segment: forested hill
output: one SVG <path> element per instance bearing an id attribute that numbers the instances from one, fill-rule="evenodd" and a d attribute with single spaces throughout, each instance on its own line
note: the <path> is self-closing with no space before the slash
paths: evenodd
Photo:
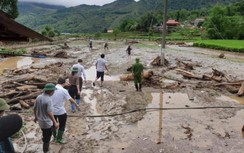
<path id="1" fill-rule="evenodd" d="M 112 28 L 117 26 L 122 20 L 130 18 L 131 19 L 137 19 L 148 11 L 152 11 L 163 10 L 163 0 L 141 0 L 137 2 L 133 0 L 119 0 L 103 6 L 97 6 L 81 5 L 74 7 L 66 8 L 63 6 L 55 6 L 51 5 L 34 3 L 24 2 L 19 2 L 19 10 L 20 14 L 17 21 L 31 28 L 39 31 L 47 25 L 49 25 L 61 32 L 67 32 L 71 33 L 84 32 L 86 33 L 99 32 L 106 28 Z M 169 0 L 169 10 L 176 10 L 185 9 L 190 10 L 209 7 L 214 5 L 217 3 L 222 3 L 226 4 L 239 1 L 241 0 Z"/>

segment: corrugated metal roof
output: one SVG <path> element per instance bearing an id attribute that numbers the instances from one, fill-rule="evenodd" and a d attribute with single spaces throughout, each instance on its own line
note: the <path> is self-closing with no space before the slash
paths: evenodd
<path id="1" fill-rule="evenodd" d="M 30 38 L 35 40 L 35 39 L 39 40 L 48 41 L 52 41 L 50 38 L 46 37 L 31 29 L 21 24 L 10 18 L 10 16 L 4 12 L 0 10 L 0 41 L 28 41 L 29 39 Z"/>

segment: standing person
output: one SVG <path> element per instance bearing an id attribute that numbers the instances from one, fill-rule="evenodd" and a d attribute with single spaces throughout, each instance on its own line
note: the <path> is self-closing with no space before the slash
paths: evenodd
<path id="1" fill-rule="evenodd" d="M 73 105 L 75 105 L 78 110 L 79 110 L 79 108 L 78 104 L 76 104 L 75 100 L 71 97 L 66 89 L 64 89 L 64 87 L 66 84 L 65 79 L 61 78 L 58 79 L 58 83 L 55 87 L 57 88 L 51 98 L 53 102 L 53 108 L 54 108 L 53 112 L 55 120 L 59 123 L 59 128 L 56 132 L 56 130 L 53 131 L 54 140 L 59 143 L 61 144 L 65 144 L 66 143 L 63 138 L 63 136 L 65 129 L 67 118 L 67 113 L 65 107 L 65 102 L 66 100 L 70 101 Z"/>
<path id="2" fill-rule="evenodd" d="M 140 62 L 140 59 L 138 58 L 136 58 L 136 62 L 134 65 L 133 63 L 132 70 L 134 76 L 134 80 L 135 86 L 137 91 L 141 91 L 142 76 L 143 70 L 143 66 Z"/>
<path id="3" fill-rule="evenodd" d="M 85 83 L 86 83 L 86 75 L 84 67 L 82 64 L 83 60 L 82 62 L 82 59 L 78 59 L 78 63 L 73 65 L 73 67 L 77 67 L 78 69 L 78 73 L 77 74 L 79 78 L 80 92 L 82 89 L 83 83 L 83 79 Z M 82 77 L 83 75 L 83 78 Z"/>
<path id="4" fill-rule="evenodd" d="M 71 74 L 69 76 L 69 82 L 70 86 L 68 91 L 71 97 L 80 103 L 80 87 L 79 78 L 77 74 L 78 74 L 78 67 L 72 67 L 71 72 Z M 76 112 L 76 109 L 74 104 L 71 104 L 71 108 L 73 113 Z"/>
<path id="5" fill-rule="evenodd" d="M 92 50 L 93 45 L 92 44 L 92 40 L 90 40 L 89 45 L 90 50 Z"/>
<path id="6" fill-rule="evenodd" d="M 129 45 L 126 50 L 126 52 L 129 58 L 131 55 L 131 51 L 132 49 L 130 45 Z"/>
<path id="7" fill-rule="evenodd" d="M 107 41 L 106 43 L 105 41 L 104 48 L 105 52 L 107 50 L 109 50 L 108 45 Z"/>
<path id="8" fill-rule="evenodd" d="M 106 63 L 107 63 L 105 59 L 104 60 L 105 56 L 104 54 L 101 54 L 100 58 L 97 60 L 96 65 L 96 70 L 97 72 L 95 81 L 93 82 L 93 86 L 95 86 L 95 82 L 101 77 L 101 87 L 103 86 L 104 76 L 104 72 L 106 68 L 107 72 L 108 70 Z"/>
<path id="9" fill-rule="evenodd" d="M 10 141 L 10 137 L 20 130 L 22 127 L 22 119 L 19 115 L 15 114 L 10 114 L 12 115 L 0 116 L 0 153 L 15 153 L 15 151 L 11 139 Z"/>
<path id="10" fill-rule="evenodd" d="M 50 141 L 52 134 L 52 125 L 53 127 L 53 124 L 56 129 L 60 126 L 59 125 L 56 121 L 53 114 L 53 106 L 51 97 L 56 89 L 55 85 L 51 83 L 47 83 L 49 84 L 46 84 L 43 90 L 44 90 L 44 93 L 40 95 L 36 98 L 36 102 L 34 106 L 34 112 L 35 120 L 34 118 L 35 123 L 37 120 L 42 131 L 43 150 L 44 153 L 46 153 L 49 151 L 49 147 Z"/>
<path id="11" fill-rule="evenodd" d="M 22 120 L 20 116 L 16 115 L 12 115 L 4 116 L 4 112 L 9 109 L 9 106 L 4 99 L 0 98 L 0 153 L 15 153 L 15 151 L 12 142 L 9 137 L 20 130 L 22 126 Z"/>

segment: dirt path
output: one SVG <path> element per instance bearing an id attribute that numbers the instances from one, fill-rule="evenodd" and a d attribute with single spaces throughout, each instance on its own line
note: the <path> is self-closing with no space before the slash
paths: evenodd
<path id="1" fill-rule="evenodd" d="M 225 91 L 203 88 L 196 88 L 196 80 L 187 80 L 173 70 L 165 71 L 165 67 L 153 67 L 148 64 L 157 56 L 160 55 L 160 47 L 153 42 L 142 42 L 132 45 L 132 57 L 128 58 L 125 51 L 127 46 L 121 41 L 109 42 L 109 46 L 110 50 L 105 52 L 106 57 L 112 77 L 106 76 L 104 87 L 92 87 L 91 82 L 95 78 L 94 65 L 95 61 L 103 51 L 103 41 L 94 41 L 95 50 L 89 51 L 86 41 L 75 41 L 68 44 L 72 49 L 67 50 L 69 54 L 83 59 L 89 81 L 85 85 L 82 91 L 82 97 L 81 112 L 71 113 L 69 102 L 66 106 L 69 115 L 74 116 L 68 118 L 67 127 L 65 137 L 68 143 L 64 145 L 60 145 L 52 143 L 51 147 L 54 153 L 65 153 L 69 152 L 80 153 L 149 153 L 163 152 L 166 153 L 197 152 L 208 153 L 225 152 L 229 152 L 242 153 L 244 148 L 241 130 L 243 125 L 244 113 L 243 109 L 219 109 L 187 110 L 155 111 L 141 111 L 113 117 L 104 117 L 100 118 L 84 117 L 88 115 L 115 114 L 136 109 L 153 108 L 165 107 L 166 108 L 182 108 L 212 106 L 229 106 L 244 107 L 240 103 L 244 104 L 244 99 L 240 97 L 237 101 L 235 96 Z M 219 52 L 195 48 L 180 48 L 176 46 L 169 46 L 167 50 L 166 56 L 172 66 L 176 65 L 176 58 L 200 63 L 203 67 L 196 67 L 192 72 L 199 73 L 210 72 L 213 68 L 217 68 L 238 80 L 243 79 L 244 55 L 240 54 L 236 55 L 231 53 L 226 54 L 227 59 L 218 59 Z M 180 81 L 184 86 L 188 86 L 193 89 L 194 101 L 189 101 L 187 94 L 187 88 L 185 87 L 174 89 L 161 89 L 152 85 L 143 86 L 143 92 L 136 92 L 134 88 L 133 82 L 118 81 L 119 75 L 125 73 L 127 68 L 133 64 L 136 57 L 139 57 L 146 68 L 153 70 L 157 75 L 174 80 Z M 22 114 L 27 127 L 26 131 L 28 143 L 27 152 L 41 152 L 41 139 L 40 130 L 37 125 L 32 122 L 33 118 L 32 114 Z M 17 151 L 23 149 L 23 138 L 15 140 Z M 45 64 L 58 61 L 55 59 L 41 59 L 37 64 L 43 63 Z M 78 58 L 71 59 L 62 59 L 63 62 L 72 65 Z"/>

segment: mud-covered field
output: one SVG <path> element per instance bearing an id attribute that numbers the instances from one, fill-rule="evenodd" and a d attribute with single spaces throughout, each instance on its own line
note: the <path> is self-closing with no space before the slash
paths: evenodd
<path id="1" fill-rule="evenodd" d="M 160 53 L 161 49 L 156 42 L 141 41 L 132 45 L 132 56 L 128 58 L 125 51 L 128 45 L 123 41 L 114 41 L 108 42 L 109 46 L 109 50 L 104 51 L 103 47 L 104 41 L 93 41 L 94 47 L 92 51 L 89 50 L 87 41 L 79 40 L 70 40 L 66 42 L 70 48 L 65 50 L 68 54 L 70 58 L 42 58 L 36 59 L 29 57 L 13 57 L 5 59 L 1 59 L 0 68 L 1 73 L 5 67 L 5 71 L 1 77 L 1 84 L 9 80 L 13 80 L 26 77 L 30 75 L 35 76 L 42 77 L 51 81 L 55 82 L 59 76 L 64 76 L 68 74 L 70 68 L 79 58 L 83 59 L 83 63 L 86 70 L 87 80 L 83 87 L 81 108 L 80 112 L 72 113 L 68 101 L 66 107 L 69 115 L 66 128 L 65 137 L 67 144 L 61 145 L 53 142 L 51 145 L 51 151 L 55 153 L 175 153 L 232 153 L 242 153 L 244 149 L 244 143 L 241 129 L 244 124 L 244 109 L 243 111 L 244 98 L 231 93 L 223 86 L 217 87 L 214 85 L 220 83 L 212 80 L 206 81 L 195 79 L 184 78 L 176 69 L 180 68 L 179 61 L 187 61 L 193 63 L 197 63 L 190 72 L 196 74 L 211 73 L 213 68 L 222 72 L 231 80 L 244 80 L 244 54 L 224 53 L 226 58 L 219 58 L 220 51 L 202 49 L 190 47 L 180 47 L 175 45 L 167 46 L 166 51 L 166 58 L 169 63 L 167 66 L 153 66 L 150 64 Z M 33 122 L 34 116 L 31 108 L 29 109 L 23 109 L 20 114 L 23 118 L 25 123 L 23 129 L 25 136 L 20 133 L 18 137 L 14 139 L 16 151 L 29 153 L 42 152 L 41 131 L 37 124 Z M 142 92 L 136 92 L 132 81 L 120 81 L 120 76 L 129 72 L 125 71 L 134 63 L 136 57 L 139 57 L 145 68 L 153 71 L 154 75 L 151 79 L 143 81 L 143 85 Z M 91 83 L 95 78 L 95 70 L 94 63 L 101 53 L 105 53 L 109 71 L 105 77 L 105 82 L 103 87 L 99 87 L 99 81 L 94 88 Z M 50 54 L 58 50 L 61 44 L 56 45 L 49 45 L 26 48 L 29 52 L 36 50 L 41 50 Z M 10 73 L 6 74 L 6 68 L 13 69 L 29 69 L 28 73 L 23 73 L 14 75 Z M 58 68 L 54 68 L 50 65 L 58 62 L 63 62 L 62 66 Z M 116 116 L 96 117 L 100 115 L 112 115 L 114 114 L 121 114 Z M 208 108 L 210 107 L 228 107 L 226 108 Z M 166 108 L 160 110 L 151 108 Z M 142 111 L 129 112 L 134 110 L 140 110 Z M 190 109 L 195 107 L 200 109 Z M 1 87 L 3 92 L 6 90 Z"/>

